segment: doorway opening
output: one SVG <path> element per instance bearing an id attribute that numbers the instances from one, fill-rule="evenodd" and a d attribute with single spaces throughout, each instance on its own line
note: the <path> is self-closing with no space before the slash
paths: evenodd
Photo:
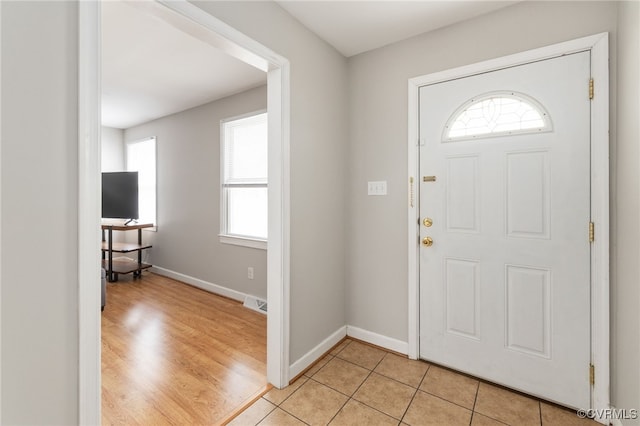
<path id="1" fill-rule="evenodd" d="M 146 2 L 140 5 L 156 18 L 161 19 L 234 57 L 267 73 L 267 100 L 269 143 L 268 156 L 268 177 L 269 247 L 267 259 L 267 300 L 269 307 L 267 323 L 267 381 L 277 387 L 288 385 L 289 347 L 289 173 L 289 63 L 286 59 L 234 29 L 203 10 L 185 1 L 167 2 Z M 100 210 L 100 83 L 100 3 L 82 1 L 79 5 L 79 190 L 79 250 L 78 257 L 80 286 L 79 291 L 79 366 L 80 378 L 79 389 L 80 423 L 95 424 L 100 423 L 100 288 L 99 284 Z"/>

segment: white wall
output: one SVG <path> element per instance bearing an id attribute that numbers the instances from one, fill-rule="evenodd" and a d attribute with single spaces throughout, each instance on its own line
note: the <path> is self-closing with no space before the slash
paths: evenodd
<path id="1" fill-rule="evenodd" d="M 105 127 L 101 127 L 101 168 L 103 172 L 113 172 L 124 171 L 124 131 L 120 129 Z"/>
<path id="2" fill-rule="evenodd" d="M 78 424 L 78 272 L 77 191 L 78 186 L 77 81 L 77 4 L 63 2 L 2 2 L 2 165 L 2 238 L 1 242 L 2 320 L 2 417 L 1 424 Z"/>
<path id="3" fill-rule="evenodd" d="M 288 59 L 291 64 L 291 152 L 291 339 L 290 360 L 292 364 L 345 324 L 345 219 L 347 132 L 348 127 L 347 100 L 347 70 L 345 58 L 309 31 L 273 2 L 204 1 L 195 4 Z"/>
<path id="4" fill-rule="evenodd" d="M 143 238 L 153 244 L 148 261 L 154 265 L 237 291 L 267 299 L 267 263 L 266 250 L 255 249 L 219 243 L 220 220 L 220 120 L 248 113 L 266 109 L 268 89 L 264 86 L 254 89 L 125 130 L 124 135 L 125 143 L 156 135 L 157 167 L 157 232 L 145 232 Z M 254 280 L 247 279 L 247 267 L 254 267 Z"/>
<path id="5" fill-rule="evenodd" d="M 621 5 L 619 14 L 617 2 L 524 2 L 483 16 L 350 58 L 349 63 L 350 140 L 349 164 L 350 176 L 347 288 L 347 324 L 407 342 L 407 250 L 406 245 L 407 159 L 407 82 L 409 78 L 601 32 L 610 31 L 611 82 L 612 256 L 612 400 L 620 408 L 637 408 L 640 400 L 638 359 L 640 314 L 638 308 L 639 258 L 638 153 L 637 29 L 640 21 L 637 15 L 638 3 Z M 388 197 L 366 197 L 367 180 L 388 180 Z M 616 66 L 618 56 L 623 70 Z"/>

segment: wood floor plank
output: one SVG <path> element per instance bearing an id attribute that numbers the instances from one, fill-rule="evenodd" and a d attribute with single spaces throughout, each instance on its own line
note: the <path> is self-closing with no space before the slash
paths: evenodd
<path id="1" fill-rule="evenodd" d="M 266 316 L 243 307 L 241 303 L 215 295 L 168 278 L 146 272 L 141 279 L 133 280 L 123 279 L 107 287 L 107 305 L 102 315 L 102 420 L 104 424 L 118 425 L 173 424 L 218 424 L 232 412 L 266 387 Z"/>

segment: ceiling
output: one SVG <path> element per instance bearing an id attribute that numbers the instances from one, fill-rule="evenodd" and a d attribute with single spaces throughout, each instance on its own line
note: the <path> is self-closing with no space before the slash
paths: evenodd
<path id="1" fill-rule="evenodd" d="M 117 1 L 102 2 L 102 126 L 124 129 L 235 94 L 267 83 L 265 73 L 236 59 L 159 19 L 133 4 Z"/>
<path id="2" fill-rule="evenodd" d="M 361 53 L 487 13 L 514 4 L 518 1 L 495 1 L 475 0 L 463 1 L 459 0 L 437 1 L 416 0 L 410 1 L 382 1 L 360 0 L 328 1 L 300 0 L 276 0 L 278 4 L 286 10 L 309 29 L 318 35 L 347 57 Z"/>
<path id="3" fill-rule="evenodd" d="M 223 53 L 213 46 L 194 37 L 151 15 L 135 2 L 109 1 L 102 4 L 102 122 L 104 126 L 124 129 L 266 84 L 265 73 Z M 307 27 L 348 57 L 508 6 L 517 1 L 419 1 L 372 1 L 368 0 L 340 1 L 277 0 L 277 3 Z"/>

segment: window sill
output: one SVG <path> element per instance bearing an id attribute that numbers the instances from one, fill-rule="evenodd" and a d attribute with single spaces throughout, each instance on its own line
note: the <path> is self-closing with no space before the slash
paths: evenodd
<path id="1" fill-rule="evenodd" d="M 267 244 L 268 244 L 266 240 L 262 240 L 226 235 L 219 235 L 219 239 L 221 243 L 234 245 L 247 247 L 256 249 L 267 250 Z"/>

